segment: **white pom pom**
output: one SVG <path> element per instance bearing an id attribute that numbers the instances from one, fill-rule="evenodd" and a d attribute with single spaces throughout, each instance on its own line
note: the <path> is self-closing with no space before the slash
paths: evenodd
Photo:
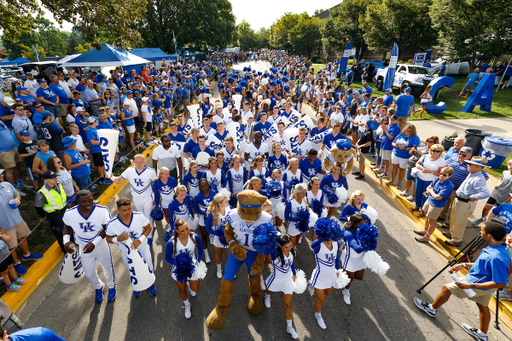
<path id="1" fill-rule="evenodd" d="M 368 216 L 370 219 L 372 224 L 376 224 L 375 223 L 378 217 L 378 214 L 376 210 L 372 207 L 368 205 L 367 208 L 364 208 L 360 210 L 360 214 Z"/>
<path id="2" fill-rule="evenodd" d="M 303 92 L 306 92 L 308 89 L 307 85 L 303 85 L 301 88 L 302 93 Z"/>
<path id="3" fill-rule="evenodd" d="M 201 280 L 205 278 L 207 274 L 207 268 L 206 264 L 202 261 L 200 261 L 198 265 L 196 265 L 191 279 L 194 280 Z"/>
<path id="4" fill-rule="evenodd" d="M 275 211 L 274 215 L 284 221 L 284 217 L 285 205 L 283 202 L 278 202 L 273 209 L 273 212 L 275 208 Z"/>
<path id="5" fill-rule="evenodd" d="M 268 83 L 268 79 L 267 78 L 263 78 L 260 82 L 261 85 L 267 85 Z"/>
<path id="6" fill-rule="evenodd" d="M 347 273 L 343 270 L 341 269 L 336 271 L 339 273 L 339 277 L 336 280 L 334 287 L 336 289 L 344 289 L 350 282 L 351 281 Z"/>
<path id="7" fill-rule="evenodd" d="M 227 196 L 228 200 L 231 198 L 231 192 L 225 187 L 224 187 L 220 189 L 219 193 L 224 194 Z"/>
<path id="8" fill-rule="evenodd" d="M 242 153 L 245 153 L 246 150 L 248 145 L 246 141 L 245 140 L 241 142 L 240 143 L 239 148 Z"/>
<path id="9" fill-rule="evenodd" d="M 335 206 L 338 207 L 345 203 L 348 199 L 348 194 L 347 190 L 343 187 L 338 187 L 336 190 L 336 196 L 338 197 L 338 201 L 336 202 Z"/>
<path id="10" fill-rule="evenodd" d="M 381 256 L 376 252 L 374 251 L 368 251 L 364 253 L 363 257 L 363 261 L 366 266 L 372 271 L 380 275 L 385 275 L 389 269 L 390 267 L 388 263 L 382 260 Z"/>
<path id="11" fill-rule="evenodd" d="M 188 227 L 192 230 L 196 230 L 198 228 L 199 224 L 199 217 L 197 213 L 196 215 L 195 213 L 194 218 L 192 221 L 192 226 L 190 226 Z"/>
<path id="12" fill-rule="evenodd" d="M 315 224 L 318 219 L 318 215 L 315 213 L 310 209 L 309 210 L 310 214 L 309 225 L 310 227 L 314 227 Z"/>
<path id="13" fill-rule="evenodd" d="M 323 208 L 321 215 L 321 218 L 326 218 L 328 214 L 328 210 L 327 208 Z"/>
<path id="14" fill-rule="evenodd" d="M 296 273 L 296 278 L 294 282 L 293 281 L 294 292 L 298 294 L 301 294 L 306 290 L 308 283 L 305 272 L 302 270 L 297 270 Z"/>

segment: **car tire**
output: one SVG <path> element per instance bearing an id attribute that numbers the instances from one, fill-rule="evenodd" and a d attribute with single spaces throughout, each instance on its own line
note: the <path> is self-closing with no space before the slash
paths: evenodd
<path id="1" fill-rule="evenodd" d="M 382 91 L 383 89 L 383 80 L 384 79 L 380 78 L 376 81 L 375 86 L 376 90 L 378 91 Z"/>
<path id="2" fill-rule="evenodd" d="M 410 85 L 410 84 L 406 82 L 402 83 L 402 84 L 400 88 L 400 92 L 402 93 L 405 93 L 405 89 L 411 86 Z"/>

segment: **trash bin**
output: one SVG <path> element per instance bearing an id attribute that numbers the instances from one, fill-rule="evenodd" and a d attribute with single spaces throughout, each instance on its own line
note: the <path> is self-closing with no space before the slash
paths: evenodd
<path id="1" fill-rule="evenodd" d="M 488 165 L 494 168 L 499 168 L 507 157 L 512 153 L 512 140 L 505 138 L 497 136 L 487 136 L 481 143 L 482 147 L 480 151 L 479 155 L 487 159 L 488 161 Z"/>
<path id="2" fill-rule="evenodd" d="M 465 145 L 471 147 L 473 150 L 473 155 L 478 155 L 481 148 L 481 143 L 484 139 L 486 136 L 490 136 L 493 134 L 482 130 L 470 129 L 466 129 L 465 131 L 466 135 L 465 136 L 466 140 L 467 140 Z"/>

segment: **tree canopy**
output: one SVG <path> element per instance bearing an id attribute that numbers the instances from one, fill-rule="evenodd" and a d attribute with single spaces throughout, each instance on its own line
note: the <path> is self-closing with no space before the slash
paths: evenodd
<path id="1" fill-rule="evenodd" d="M 306 13 L 299 14 L 285 13 L 282 17 L 273 24 L 270 29 L 270 35 L 269 42 L 272 47 L 288 51 L 307 51 L 308 55 L 321 44 L 321 35 L 320 28 L 321 24 L 318 18 L 310 16 Z"/>

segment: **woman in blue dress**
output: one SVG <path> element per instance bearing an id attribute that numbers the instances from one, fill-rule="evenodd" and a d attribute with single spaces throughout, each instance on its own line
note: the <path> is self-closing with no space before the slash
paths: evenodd
<path id="1" fill-rule="evenodd" d="M 341 174 L 341 167 L 342 167 L 340 162 L 335 162 L 331 169 L 331 173 L 325 176 L 322 180 L 320 186 L 322 190 L 324 195 L 323 204 L 328 210 L 327 218 L 331 218 L 334 213 L 338 207 L 336 202 L 332 203 L 329 200 L 329 195 L 335 194 L 337 188 L 343 187 L 348 190 L 347 178 Z"/>

